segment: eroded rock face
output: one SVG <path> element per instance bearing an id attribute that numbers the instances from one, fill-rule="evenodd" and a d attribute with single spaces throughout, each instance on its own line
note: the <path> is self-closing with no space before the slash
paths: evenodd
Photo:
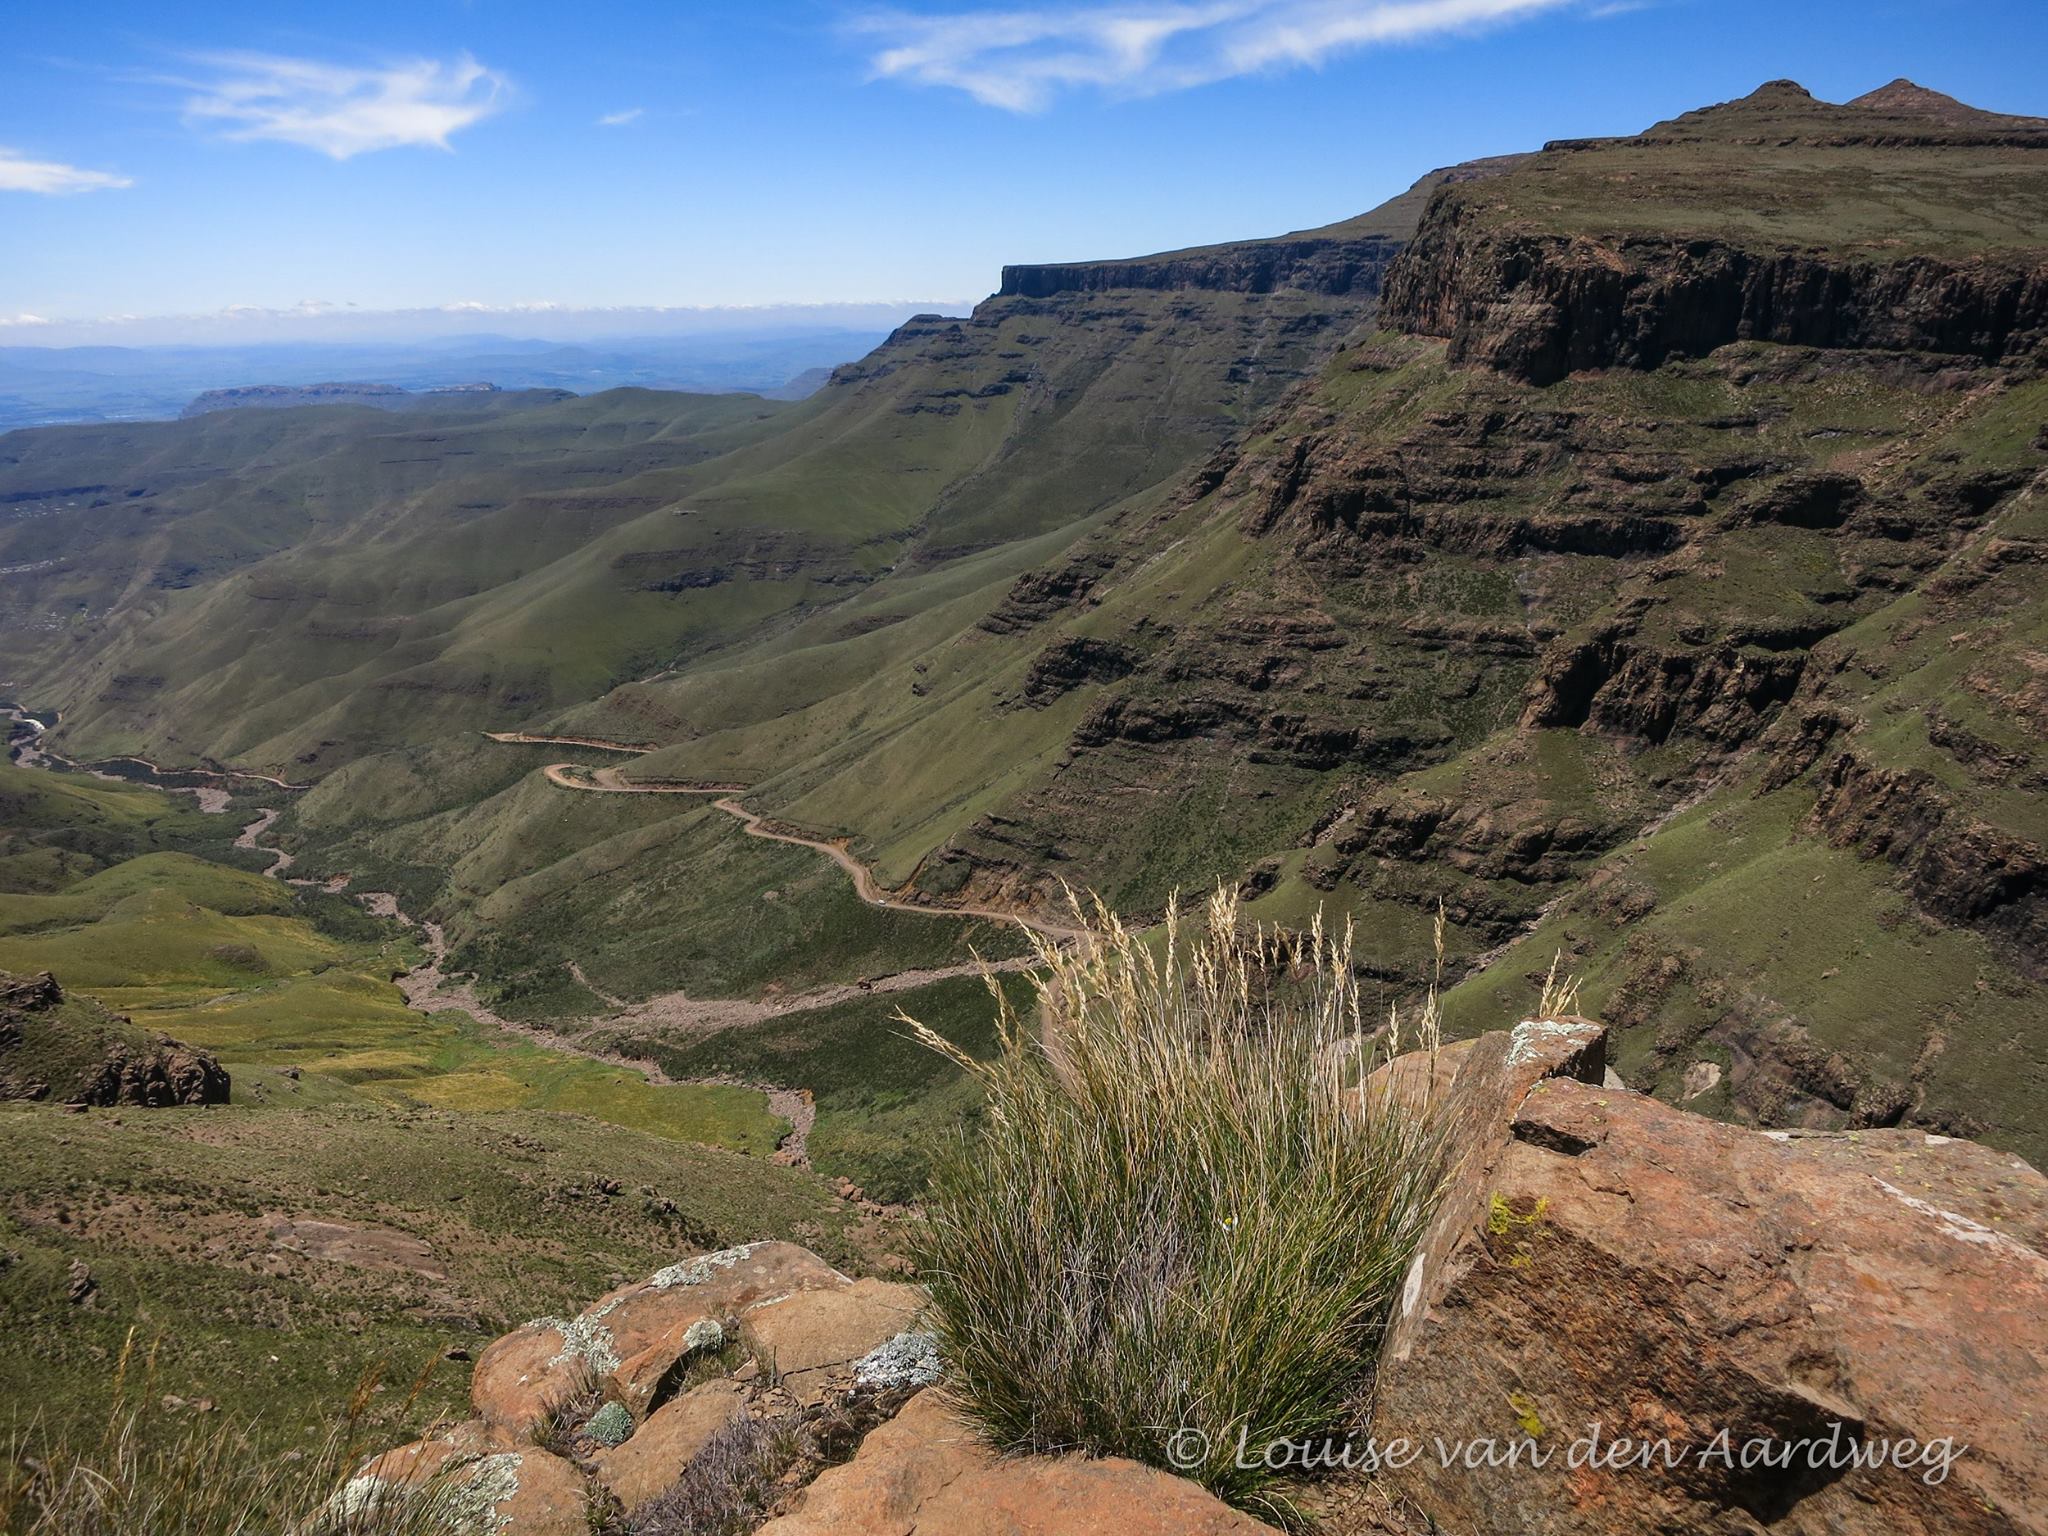
<path id="1" fill-rule="evenodd" d="M 895 1419 L 870 1433 L 851 1462 L 823 1473 L 800 1497 L 792 1512 L 763 1526 L 759 1536 L 909 1536 L 1195 1536 L 1252 1536 L 1272 1529 L 1221 1503 L 1191 1482 L 1124 1459 L 1033 1458 L 1001 1459 L 984 1447 L 935 1392 L 925 1391 L 912 1400 Z"/>
<path id="2" fill-rule="evenodd" d="M 1516 1467 L 1440 1467 L 1435 1451 L 1391 1478 L 1447 1529 L 1472 1533 L 1748 1531 L 1909 1533 L 2048 1530 L 2048 1457 L 2032 1428 L 2048 1411 L 2048 1180 L 2011 1155 L 1914 1131 L 1807 1134 L 1742 1131 L 1576 1075 L 1509 1071 L 1515 1051 L 1484 1038 L 1468 1048 L 1448 1087 L 1464 1169 L 1425 1246 L 1382 1358 L 1372 1425 L 1377 1438 L 1523 1448 Z M 1610 1448 L 1618 1435 L 1658 1445 L 1656 1467 L 1586 1465 L 1591 1424 Z M 1745 1446 L 1770 1446 L 1794 1465 L 1739 1465 Z M 1418 1091 L 1427 1062 L 1401 1068 L 1403 1091 Z"/>
<path id="3" fill-rule="evenodd" d="M 1864 858 L 1882 858 L 1902 867 L 1916 905 L 1946 922 L 1965 924 L 2011 942 L 2018 967 L 2035 978 L 2048 977 L 2048 850 L 1960 810 L 1933 775 L 1922 769 L 1889 770 L 1846 750 L 1826 764 L 1808 827 L 1838 846 L 1855 848 Z"/>
<path id="4" fill-rule="evenodd" d="M 134 1026 L 126 1016 L 110 1013 L 89 997 L 68 996 L 50 972 L 27 978 L 0 972 L 0 1098 L 50 1099 L 98 1107 L 129 1106 L 145 1108 L 227 1103 L 231 1078 L 212 1055 Z M 41 1066 L 15 1065 L 23 1057 Z"/>
<path id="5" fill-rule="evenodd" d="M 1635 237 L 1612 242 L 1489 226 L 1470 218 L 1453 191 L 1438 195 L 1411 244 L 1386 274 L 1381 311 L 1391 328 L 1450 339 L 1452 360 L 1482 363 L 1529 383 L 1550 384 L 1577 370 L 1612 367 L 1653 368 L 1672 357 L 1697 357 L 1741 339 L 1830 348 L 1875 348 L 1957 354 L 1990 360 L 2036 352 L 2048 338 L 2048 271 L 2021 258 L 1844 260 L 1813 252 L 1746 248 L 1710 239 Z"/>

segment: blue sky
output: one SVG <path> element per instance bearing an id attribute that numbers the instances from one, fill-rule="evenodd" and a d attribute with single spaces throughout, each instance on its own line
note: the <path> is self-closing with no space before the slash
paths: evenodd
<path id="1" fill-rule="evenodd" d="M 1311 226 L 1360 213 L 1434 166 L 1568 136 L 1622 132 L 1786 75 L 1839 100 L 1903 74 L 1991 109 L 2048 114 L 2048 7 L 2037 0 L 1124 0 L 1113 3 L 785 0 L 514 4 L 491 0 L 312 5 L 286 0 L 179 7 L 82 1 L 0 9 L 0 322 L 0 342 L 35 342 L 39 319 L 211 314 L 231 307 L 700 306 L 980 297 L 1006 262 L 1111 256 Z"/>

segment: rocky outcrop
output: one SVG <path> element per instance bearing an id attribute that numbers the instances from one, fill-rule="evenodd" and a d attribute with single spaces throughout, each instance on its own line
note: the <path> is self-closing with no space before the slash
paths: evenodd
<path id="1" fill-rule="evenodd" d="M 1031 627 L 1084 600 L 1114 565 L 1114 557 L 1108 550 L 1092 549 L 1070 557 L 1061 564 L 1049 569 L 1029 571 L 1017 578 L 1003 600 L 980 622 L 978 627 L 991 634 L 1006 635 Z"/>
<path id="2" fill-rule="evenodd" d="M 2020 969 L 2036 979 L 2048 978 L 2048 853 L 2037 844 L 1973 816 L 1956 805 L 1937 779 L 1924 769 L 1889 769 L 1867 761 L 1854 751 L 1842 751 L 1829 761 L 1821 775 L 1818 798 L 1808 821 L 1809 829 L 1868 858 L 1882 858 L 1902 868 L 1912 898 L 1923 910 L 1945 922 L 1971 926 L 2009 942 Z"/>
<path id="3" fill-rule="evenodd" d="M 1732 748 L 1750 742 L 1796 694 L 1808 656 L 1799 648 L 1768 649 L 1727 636 L 1718 644 L 1696 648 L 1658 647 L 1634 637 L 1622 623 L 1585 638 L 1558 642 L 1546 655 L 1529 688 L 1521 723 L 1525 728 L 1572 727 L 1659 744 L 1680 733 Z"/>
<path id="4" fill-rule="evenodd" d="M 1139 664 L 1139 657 L 1128 645 L 1084 636 L 1071 636 L 1051 644 L 1034 659 L 1019 690 L 1017 702 L 1028 708 L 1043 709 L 1077 688 L 1093 683 L 1110 682 L 1129 675 Z"/>
<path id="5" fill-rule="evenodd" d="M 476 1364 L 471 1395 L 479 1416 L 370 1459 L 297 1536 L 348 1536 L 372 1515 L 426 1500 L 453 1514 L 455 1529 L 525 1536 L 579 1536 L 590 1530 L 761 1529 L 788 1536 L 816 1531 L 974 1536 L 1099 1532 L 1106 1536 L 1249 1536 L 1270 1529 L 1228 1508 L 1189 1482 L 1129 1461 L 999 1457 L 929 1388 L 941 1374 L 935 1339 L 916 1326 L 926 1298 L 915 1286 L 845 1276 L 805 1249 L 771 1241 L 689 1258 L 612 1292 L 575 1317 L 540 1319 L 496 1341 Z"/>
<path id="6" fill-rule="evenodd" d="M 1619 839 L 1626 829 L 1622 824 L 1596 821 L 1538 799 L 1495 805 L 1391 789 L 1362 800 L 1343 824 L 1333 828 L 1322 844 L 1347 859 L 1386 860 L 1441 865 L 1469 878 L 1549 885 L 1580 875 L 1586 861 Z M 1333 866 L 1325 878 L 1333 886 L 1340 870 Z"/>
<path id="7" fill-rule="evenodd" d="M 1432 1083 L 1448 1109 L 1458 1173 L 1411 1273 L 1380 1363 L 1372 1421 L 1376 1444 L 1413 1443 L 1422 1454 L 1385 1474 L 1439 1525 L 1473 1535 L 1658 1531 L 1863 1533 L 2040 1532 L 2048 1527 L 2048 1457 L 2030 1427 L 2048 1407 L 2048 1180 L 2012 1155 L 1915 1131 L 1805 1134 L 1737 1130 L 1599 1081 L 1597 1026 L 1571 1020 L 1480 1038 L 1449 1059 L 1403 1058 L 1380 1082 L 1383 1091 L 1418 1094 Z"/>
<path id="8" fill-rule="evenodd" d="M 49 1100 L 96 1107 L 130 1106 L 144 1108 L 227 1103 L 231 1078 L 211 1054 L 135 1027 L 125 1015 L 111 1014 L 89 998 L 68 997 L 51 973 L 22 977 L 0 972 L 0 1099 Z"/>
<path id="9" fill-rule="evenodd" d="M 795 1383 L 856 1358 L 906 1327 L 922 1298 L 912 1287 L 849 1278 L 806 1250 L 784 1243 L 760 1243 L 713 1253 L 668 1267 L 642 1281 L 615 1290 L 573 1318 L 539 1318 L 495 1341 L 477 1361 L 472 1382 L 472 1403 L 484 1423 L 513 1433 L 529 1433 L 591 1382 L 605 1395 L 623 1402 L 640 1421 L 668 1400 L 690 1359 L 723 1340 L 728 1322 L 782 1340 L 791 1353 L 776 1368 Z M 830 1322 L 819 1321 L 817 1307 L 823 1307 Z"/>
<path id="10" fill-rule="evenodd" d="M 2039 353 L 2048 343 L 2048 264 L 2022 256 L 1851 258 L 1817 251 L 1748 247 L 1714 239 L 1637 236 L 1604 240 L 1504 226 L 1476 216 L 1453 187 L 1433 201 L 1415 238 L 1385 276 L 1380 315 L 1388 328 L 1448 339 L 1452 360 L 1486 365 L 1528 383 L 1548 385 L 1582 368 L 1654 368 L 1671 357 L 1698 357 L 1730 343 L 1750 340 L 1822 348 L 1868 348 L 1956 354 L 1988 361 Z"/>

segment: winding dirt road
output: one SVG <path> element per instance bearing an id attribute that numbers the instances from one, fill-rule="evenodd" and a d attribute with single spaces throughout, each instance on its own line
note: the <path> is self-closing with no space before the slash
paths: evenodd
<path id="1" fill-rule="evenodd" d="M 851 854 L 844 841 L 808 837 L 745 807 L 735 796 L 749 787 L 741 784 L 686 781 L 627 781 L 621 768 L 589 768 L 573 763 L 548 764 L 543 771 L 548 782 L 562 788 L 589 793 L 717 795 L 713 807 L 738 820 L 749 837 L 807 848 L 828 857 L 851 877 L 861 901 L 877 908 L 931 917 L 978 918 L 1012 924 L 1064 944 L 1085 938 L 1085 931 L 1076 925 L 1020 909 L 979 904 L 935 905 L 904 899 L 883 888 L 870 867 Z M 632 755 L 644 755 L 653 749 L 593 738 L 544 736 L 530 733 L 484 733 L 490 740 L 535 745 L 576 745 Z"/>

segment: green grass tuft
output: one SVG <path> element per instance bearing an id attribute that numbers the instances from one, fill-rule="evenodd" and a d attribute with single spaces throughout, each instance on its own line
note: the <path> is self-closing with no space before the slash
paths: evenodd
<path id="1" fill-rule="evenodd" d="M 1122 1455 L 1184 1472 L 1236 1504 L 1274 1504 L 1258 1453 L 1270 1441 L 1336 1432 L 1356 1405 L 1402 1277 L 1436 1202 L 1443 1165 L 1430 1109 L 1362 1092 L 1354 1072 L 1395 1038 L 1365 1028 L 1346 938 L 1287 939 L 1241 924 L 1234 898 L 1218 893 L 1205 931 L 1188 943 L 1170 919 L 1161 947 L 1146 944 L 1097 904 L 1092 943 L 1072 952 L 1043 947 L 1037 1016 L 1028 1022 L 996 987 L 1002 1049 L 989 1062 L 967 1057 L 930 1030 L 921 1034 L 981 1083 L 991 1102 L 978 1139 L 962 1139 L 938 1162 L 917 1240 L 945 1357 L 967 1409 L 1004 1448 Z M 1433 1037 L 1433 996 L 1422 1026 Z"/>

